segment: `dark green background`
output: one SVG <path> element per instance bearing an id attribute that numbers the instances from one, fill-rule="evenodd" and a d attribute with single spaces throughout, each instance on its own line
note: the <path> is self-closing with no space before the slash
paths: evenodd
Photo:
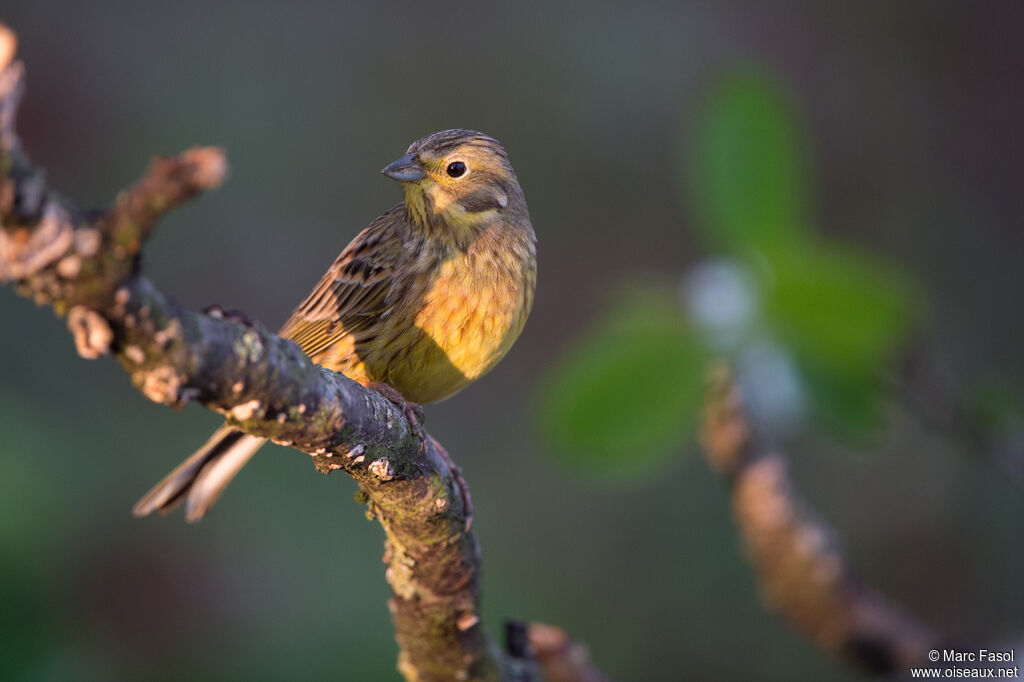
<path id="1" fill-rule="evenodd" d="M 784 85 L 809 144 L 816 222 L 828 236 L 900 264 L 929 292 L 925 331 L 955 394 L 994 381 L 1016 390 L 1024 378 L 1020 259 L 1024 251 L 1022 18 L 1018 3 L 738 3 L 365 3 L 216 3 L 76 2 L 6 2 L 0 16 L 18 32 L 29 85 L 19 124 L 27 148 L 57 188 L 84 205 L 101 206 L 141 171 L 150 156 L 204 143 L 225 146 L 234 169 L 226 187 L 176 212 L 162 225 L 144 253 L 147 274 L 188 305 L 238 307 L 272 327 L 281 322 L 357 230 L 401 198 L 398 187 L 376 172 L 426 132 L 452 127 L 480 128 L 504 142 L 522 182 L 540 242 L 540 281 L 534 314 L 512 353 L 490 376 L 444 404 L 427 407 L 428 426 L 463 467 L 473 492 L 484 561 L 484 612 L 492 633 L 508 617 L 559 623 L 589 644 L 598 663 L 619 680 L 847 680 L 859 676 L 818 651 L 763 609 L 740 551 L 722 486 L 688 446 L 664 469 L 619 481 L 573 472 L 537 435 L 538 390 L 560 356 L 624 281 L 647 276 L 673 281 L 702 258 L 680 181 L 688 129 L 707 89 L 732 67 L 754 65 Z M 355 486 L 344 477 L 315 475 L 307 457 L 275 446 L 262 451 L 202 524 L 187 528 L 180 518 L 135 520 L 128 513 L 136 498 L 207 436 L 219 419 L 198 407 L 175 413 L 144 401 L 112 360 L 80 361 L 60 320 L 3 288 L 0 305 L 0 678 L 18 680 L 395 679 L 395 654 L 381 565 L 382 535 L 351 499 Z M 870 582 L 943 631 L 976 637 L 989 645 L 1024 622 L 1022 487 L 986 454 L 963 448 L 894 409 L 888 431 L 860 449 L 811 434 L 792 444 L 795 474 L 807 498 L 839 531 L 852 564 Z"/>

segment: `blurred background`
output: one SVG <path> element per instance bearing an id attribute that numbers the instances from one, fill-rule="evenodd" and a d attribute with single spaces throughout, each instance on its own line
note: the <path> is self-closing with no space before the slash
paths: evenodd
<path id="1" fill-rule="evenodd" d="M 1020 410 L 1024 373 L 1021 256 L 1024 252 L 1022 6 L 1013 2 L 795 3 L 523 2 L 492 9 L 478 3 L 171 3 L 42 1 L 7 3 L 0 14 L 17 32 L 29 79 L 19 125 L 26 148 L 56 188 L 84 206 L 103 206 L 156 155 L 207 143 L 226 147 L 233 171 L 225 187 L 170 214 L 146 248 L 144 268 L 161 287 L 195 309 L 215 302 L 276 327 L 359 229 L 400 199 L 399 187 L 377 173 L 419 136 L 452 126 L 480 129 L 502 140 L 520 177 L 539 239 L 540 277 L 535 310 L 518 344 L 493 373 L 452 400 L 426 409 L 428 427 L 462 467 L 473 492 L 484 563 L 484 620 L 495 635 L 506 617 L 557 623 L 588 644 L 601 667 L 619 680 L 857 680 L 860 674 L 820 652 L 762 607 L 732 524 L 725 488 L 700 459 L 693 428 L 706 364 L 717 355 L 733 359 L 766 432 L 789 451 L 802 495 L 837 529 L 851 565 L 871 584 L 939 630 L 990 645 L 1024 625 Z M 201 525 L 129 515 L 136 499 L 207 437 L 219 418 L 197 406 L 178 413 L 146 402 L 113 360 L 79 360 L 62 322 L 4 287 L 0 294 L 0 678 L 15 680 L 396 680 L 394 645 L 381 562 L 383 534 L 353 501 L 351 480 L 315 474 L 307 457 L 275 445 L 260 452 Z"/>

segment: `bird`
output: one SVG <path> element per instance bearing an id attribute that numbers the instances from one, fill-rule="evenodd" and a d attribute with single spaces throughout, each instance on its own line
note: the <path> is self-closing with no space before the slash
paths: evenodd
<path id="1" fill-rule="evenodd" d="M 419 405 L 448 399 L 488 372 L 504 357 L 522 331 L 533 303 L 536 285 L 536 238 L 520 183 L 500 142 L 482 132 L 453 128 L 430 134 L 410 144 L 405 154 L 382 169 L 384 175 L 402 184 L 403 200 L 369 224 L 346 247 L 280 329 L 279 336 L 293 341 L 316 363 L 378 391 L 405 411 L 421 434 Z M 244 433 L 225 423 L 206 442 L 140 499 L 133 509 L 135 516 L 169 512 L 184 501 L 186 521 L 201 520 L 227 485 L 267 440 Z"/>

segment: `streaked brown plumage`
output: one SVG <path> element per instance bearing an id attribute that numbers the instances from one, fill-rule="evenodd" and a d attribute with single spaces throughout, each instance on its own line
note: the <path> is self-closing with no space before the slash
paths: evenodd
<path id="1" fill-rule="evenodd" d="M 447 130 L 427 136 L 412 144 L 405 155 L 381 171 L 402 183 L 406 200 L 376 219 L 348 245 L 302 304 L 295 310 L 278 334 L 295 341 L 314 361 L 366 385 L 387 384 L 409 401 L 422 404 L 448 398 L 490 370 L 507 352 L 523 328 L 532 304 L 536 279 L 535 238 L 523 194 L 503 148 L 495 139 L 471 130 Z M 223 426 L 205 444 L 149 492 L 134 508 L 137 515 L 168 511 L 186 498 L 186 519 L 199 520 L 226 485 L 265 441 Z"/>

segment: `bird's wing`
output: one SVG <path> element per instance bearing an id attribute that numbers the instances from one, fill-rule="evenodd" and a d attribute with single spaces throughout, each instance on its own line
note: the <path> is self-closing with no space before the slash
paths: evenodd
<path id="1" fill-rule="evenodd" d="M 313 290 L 297 308 L 278 333 L 282 337 L 295 341 L 307 355 L 314 356 L 344 336 L 358 333 L 368 328 L 390 305 L 394 297 L 390 296 L 403 248 L 401 224 L 406 219 L 400 204 L 378 218 L 365 229 L 346 247 Z"/>

